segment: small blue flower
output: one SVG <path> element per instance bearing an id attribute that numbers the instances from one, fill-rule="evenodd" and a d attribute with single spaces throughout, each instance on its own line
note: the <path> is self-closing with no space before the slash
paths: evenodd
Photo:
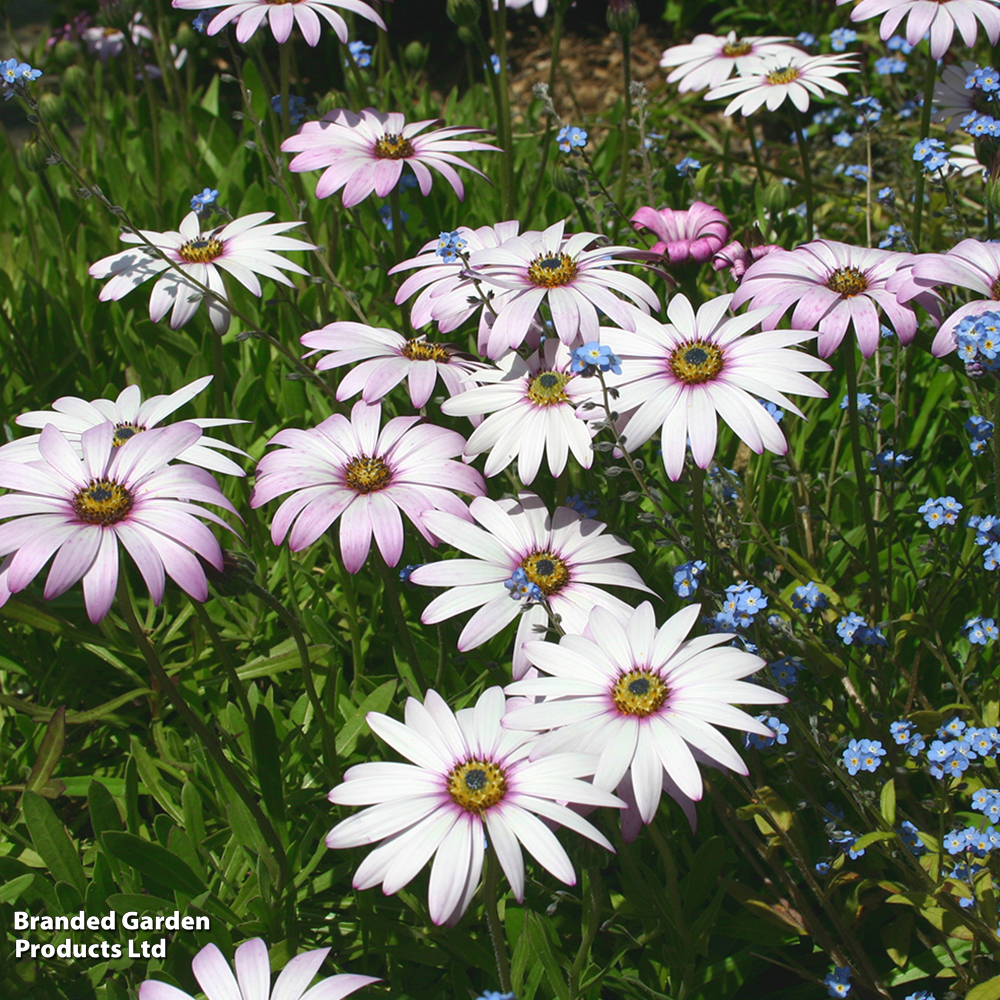
<path id="1" fill-rule="evenodd" d="M 843 148 L 849 147 L 853 142 L 853 136 L 844 129 L 840 132 L 835 134 L 832 138 L 832 142 L 837 146 Z"/>
<path id="2" fill-rule="evenodd" d="M 912 157 L 914 161 L 922 163 L 936 152 L 944 151 L 945 147 L 944 141 L 931 138 L 925 138 L 918 141 L 914 147 Z"/>
<path id="3" fill-rule="evenodd" d="M 898 244 L 905 248 L 908 244 L 908 240 L 904 228 L 901 224 L 890 224 L 887 230 L 887 234 L 879 243 L 879 248 L 886 249 L 892 248 Z"/>
<path id="4" fill-rule="evenodd" d="M 415 569 L 419 568 L 424 564 L 410 564 L 403 567 L 399 572 L 399 579 L 411 589 L 415 589 L 416 585 L 411 583 L 410 582 L 410 576 Z"/>
<path id="5" fill-rule="evenodd" d="M 394 224 L 391 207 L 390 205 L 382 205 L 378 210 L 379 217 L 385 227 L 388 231 L 392 232 L 394 228 Z M 400 210 L 399 216 L 401 224 L 405 224 L 408 220 L 410 216 L 407 212 Z"/>
<path id="6" fill-rule="evenodd" d="M 854 178 L 860 181 L 867 181 L 868 177 L 868 169 L 866 165 L 862 164 L 853 164 L 845 167 L 844 172 L 844 176 L 848 178 Z"/>
<path id="7" fill-rule="evenodd" d="M 289 95 L 288 104 L 290 124 L 294 127 L 304 121 L 307 111 L 306 102 L 304 98 L 298 95 Z M 271 98 L 270 105 L 272 110 L 280 117 L 282 113 L 282 100 L 280 95 L 276 95 Z"/>
<path id="8" fill-rule="evenodd" d="M 204 34 L 210 21 L 219 13 L 219 8 L 210 8 L 205 10 L 200 11 L 193 21 L 192 26 L 196 32 Z"/>
<path id="9" fill-rule="evenodd" d="M 895 195 L 891 187 L 883 187 L 876 193 L 876 201 L 885 205 L 892 205 L 895 199 Z"/>
<path id="10" fill-rule="evenodd" d="M 523 568 L 518 567 L 504 584 L 511 598 L 518 601 L 524 598 L 529 602 L 541 601 L 543 596 L 541 589 L 534 583 L 529 581 Z"/>
<path id="11" fill-rule="evenodd" d="M 816 610 L 820 610 L 828 607 L 828 599 L 819 589 L 815 582 L 810 581 L 807 585 L 796 587 L 792 596 L 792 604 L 795 609 L 809 614 Z"/>
<path id="12" fill-rule="evenodd" d="M 886 56 L 875 59 L 874 68 L 876 73 L 880 75 L 892 75 L 905 73 L 907 68 L 907 61 L 903 58 L 899 56 Z"/>
<path id="13" fill-rule="evenodd" d="M 620 360 L 607 345 L 601 345 L 598 341 L 593 341 L 575 349 L 572 353 L 571 371 L 586 374 L 594 374 L 597 370 L 604 371 L 611 371 L 615 374 L 621 374 Z"/>
<path id="14" fill-rule="evenodd" d="M 737 600 L 737 610 L 748 612 L 751 617 L 757 614 L 761 610 L 767 607 L 768 600 L 762 593 L 759 587 L 752 587 L 741 592 L 740 593 Z"/>
<path id="15" fill-rule="evenodd" d="M 575 126 L 564 126 L 555 137 L 560 150 L 566 153 L 570 153 L 575 148 L 582 148 L 587 144 L 588 136 L 587 132 Z"/>
<path id="16" fill-rule="evenodd" d="M 697 560 L 687 562 L 676 568 L 673 573 L 673 590 L 679 597 L 686 598 L 691 596 L 697 591 L 701 575 L 708 566 L 704 561 Z"/>
<path id="17" fill-rule="evenodd" d="M 912 736 L 914 731 L 914 723 L 907 720 L 899 720 L 890 724 L 890 734 L 897 745 L 904 745 L 908 743 Z"/>
<path id="18" fill-rule="evenodd" d="M 758 402 L 766 409 L 770 416 L 774 419 L 776 423 L 780 423 L 784 415 L 784 411 L 780 409 L 777 405 L 772 402 L 758 398 Z"/>
<path id="19" fill-rule="evenodd" d="M 755 718 L 757 722 L 761 723 L 771 731 L 772 736 L 768 737 L 752 733 L 745 733 L 744 747 L 765 750 L 772 748 L 776 743 L 782 745 L 787 744 L 788 725 L 782 722 L 776 717 L 765 713 Z"/>
<path id="20" fill-rule="evenodd" d="M 846 50 L 846 45 L 857 40 L 857 31 L 847 28 L 838 28 L 831 31 L 830 38 L 831 49 L 835 52 L 842 52 Z"/>
<path id="21" fill-rule="evenodd" d="M 514 993 L 504 993 L 502 994 L 496 991 L 488 991 L 475 1000 L 514 1000 Z"/>
<path id="22" fill-rule="evenodd" d="M 798 681 L 798 673 L 802 668 L 802 662 L 786 656 L 776 661 L 768 664 L 768 668 L 777 685 L 782 689 L 786 689 L 795 685 Z"/>
<path id="23" fill-rule="evenodd" d="M 828 989 L 828 994 L 830 997 L 839 998 L 847 997 L 850 993 L 851 989 L 850 981 L 850 966 L 843 967 L 835 967 L 834 971 L 828 974 L 823 981 Z"/>
<path id="24" fill-rule="evenodd" d="M 829 863 L 824 861 L 815 863 L 814 868 L 815 873 L 821 876 L 826 876 L 829 872 L 831 867 Z"/>
<path id="25" fill-rule="evenodd" d="M 966 632 L 969 642 L 973 644 L 986 645 L 997 638 L 998 630 L 994 618 L 984 619 L 978 616 L 966 622 L 963 628 Z"/>
<path id="26" fill-rule="evenodd" d="M 915 47 L 907 41 L 905 37 L 898 35 L 892 35 L 886 42 L 886 47 L 891 51 L 897 51 L 905 55 L 909 55 Z"/>
<path id="27" fill-rule="evenodd" d="M 575 494 L 566 498 L 565 505 L 573 509 L 582 518 L 595 518 L 598 513 L 598 509 L 593 505 L 595 501 L 595 496 L 592 492 L 585 494 Z"/>
<path id="28" fill-rule="evenodd" d="M 867 624 L 861 616 L 854 612 L 851 612 L 846 616 L 841 617 L 836 627 L 836 631 L 846 645 L 851 645 L 857 635 L 859 629 L 868 628 Z"/>
<path id="29" fill-rule="evenodd" d="M 202 192 L 192 197 L 190 203 L 191 210 L 199 214 L 208 214 L 208 210 L 215 207 L 220 191 L 206 187 Z"/>
<path id="30" fill-rule="evenodd" d="M 817 41 L 816 36 L 808 32 L 803 31 L 796 36 L 795 41 L 804 47 L 809 48 L 815 46 Z"/>
<path id="31" fill-rule="evenodd" d="M 897 832 L 906 847 L 916 856 L 920 856 L 926 853 L 926 847 L 920 837 L 916 826 L 911 821 L 903 820 L 899 828 L 897 828 Z"/>
<path id="32" fill-rule="evenodd" d="M 852 739 L 842 754 L 842 759 L 849 774 L 853 776 L 857 774 L 859 770 L 874 772 L 881 763 L 881 758 L 886 752 L 879 741 L 859 740 Z"/>
<path id="33" fill-rule="evenodd" d="M 696 159 L 689 157 L 685 157 L 675 165 L 675 170 L 680 177 L 685 178 L 695 174 L 701 167 L 701 163 Z"/>
<path id="34" fill-rule="evenodd" d="M 871 394 L 858 392 L 856 396 L 858 414 L 865 414 L 866 418 L 871 418 L 879 413 L 879 406 L 873 402 Z M 839 405 L 840 410 L 847 410 L 849 407 L 849 396 L 845 395 Z"/>
<path id="35" fill-rule="evenodd" d="M 372 60 L 370 54 L 372 50 L 372 46 L 367 44 L 360 40 L 348 42 L 348 50 L 358 68 L 366 68 L 372 66 Z"/>
<path id="36" fill-rule="evenodd" d="M 858 111 L 856 118 L 856 124 L 871 127 L 878 123 L 884 110 L 878 99 L 874 97 L 869 96 L 859 98 L 851 102 L 853 107 Z"/>
<path id="37" fill-rule="evenodd" d="M 451 263 L 455 261 L 466 251 L 468 246 L 467 241 L 460 236 L 459 232 L 455 230 L 450 232 L 442 231 L 439 235 L 439 243 L 434 253 L 439 256 L 447 263 Z"/>

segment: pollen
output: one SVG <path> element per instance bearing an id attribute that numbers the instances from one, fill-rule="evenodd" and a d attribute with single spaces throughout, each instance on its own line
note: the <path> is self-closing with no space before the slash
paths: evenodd
<path id="1" fill-rule="evenodd" d="M 700 384 L 713 380 L 724 367 L 725 357 L 721 349 L 713 343 L 702 340 L 686 341 L 678 346 L 671 355 L 668 364 L 671 371 L 678 379 L 687 384 Z"/>
<path id="2" fill-rule="evenodd" d="M 188 263 L 208 263 L 221 255 L 224 248 L 224 243 L 213 235 L 200 236 L 184 243 L 177 251 L 180 257 Z"/>
<path id="3" fill-rule="evenodd" d="M 856 268 L 847 266 L 839 268 L 833 271 L 827 282 L 827 287 L 836 292 L 845 298 L 853 297 L 865 291 L 869 286 L 868 281 L 863 272 Z"/>
<path id="4" fill-rule="evenodd" d="M 734 58 L 748 55 L 752 50 L 752 43 L 743 40 L 732 43 L 726 43 L 722 49 L 722 54 L 728 57 Z"/>
<path id="5" fill-rule="evenodd" d="M 993 300 L 1000 301 L 1000 275 L 992 282 L 991 293 L 991 297 Z"/>
<path id="6" fill-rule="evenodd" d="M 506 776 L 503 768 L 493 762 L 476 759 L 470 759 L 456 766 L 447 776 L 447 787 L 449 795 L 455 803 L 469 812 L 480 815 L 503 799 L 507 790 Z"/>
<path id="7" fill-rule="evenodd" d="M 780 85 L 792 83 L 799 78 L 801 74 L 799 69 L 793 66 L 789 66 L 772 71 L 766 75 L 767 82 L 773 85 Z"/>
<path id="8" fill-rule="evenodd" d="M 119 423 L 115 427 L 112 443 L 113 447 L 120 447 L 135 435 L 146 430 L 145 426 L 132 423 Z"/>
<path id="9" fill-rule="evenodd" d="M 529 401 L 540 407 L 545 407 L 568 402 L 569 398 L 565 392 L 565 387 L 573 376 L 571 374 L 552 371 L 542 371 L 531 377 L 528 384 L 526 395 Z"/>
<path id="10" fill-rule="evenodd" d="M 390 134 L 377 139 L 374 146 L 374 153 L 377 158 L 397 160 L 414 156 L 414 148 L 409 140 L 399 135 Z"/>
<path id="11" fill-rule="evenodd" d="M 345 473 L 346 485 L 360 494 L 369 494 L 383 489 L 391 482 L 392 472 L 389 466 L 379 457 L 362 456 L 353 457 L 346 467 Z"/>
<path id="12" fill-rule="evenodd" d="M 569 582 L 570 577 L 569 570 L 564 561 L 550 551 L 533 552 L 520 563 L 529 582 L 536 584 L 546 597 L 556 593 Z"/>
<path id="13" fill-rule="evenodd" d="M 532 283 L 539 287 L 552 288 L 568 284 L 576 277 L 578 269 L 576 263 L 565 253 L 541 254 L 531 262 L 528 268 L 527 276 Z"/>
<path id="14" fill-rule="evenodd" d="M 401 352 L 404 357 L 411 360 L 430 360 L 441 363 L 446 363 L 450 360 L 451 354 L 448 349 L 438 344 L 428 343 L 421 338 L 408 340 Z"/>
<path id="15" fill-rule="evenodd" d="M 653 714 L 659 710 L 669 695 L 669 689 L 658 674 L 648 669 L 634 669 L 621 675 L 612 689 L 612 698 L 616 708 L 621 714 L 643 717 Z"/>
<path id="16" fill-rule="evenodd" d="M 92 480 L 76 494 L 73 500 L 74 511 L 79 519 L 86 523 L 107 526 L 118 523 L 127 517 L 134 504 L 134 497 L 127 488 L 110 479 Z"/>

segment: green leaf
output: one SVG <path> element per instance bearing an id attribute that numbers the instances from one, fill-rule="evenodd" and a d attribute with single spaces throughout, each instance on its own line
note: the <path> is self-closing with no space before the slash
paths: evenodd
<path id="1" fill-rule="evenodd" d="M 48 724 L 40 745 L 39 751 L 26 782 L 26 790 L 40 793 L 53 773 L 62 754 L 65 745 L 66 707 L 61 705 L 54 713 Z"/>
<path id="2" fill-rule="evenodd" d="M 396 681 L 390 680 L 379 686 L 366 697 L 356 711 L 350 716 L 337 734 L 336 747 L 339 756 L 349 756 L 355 748 L 359 736 L 363 729 L 367 732 L 366 715 L 369 711 L 384 712 L 390 705 L 395 692 Z"/>
<path id="3" fill-rule="evenodd" d="M 965 1000 L 998 1000 L 1000 997 L 1000 976 L 995 976 L 985 982 L 979 984 L 971 989 L 966 995 Z"/>
<path id="4" fill-rule="evenodd" d="M 896 801 L 894 779 L 891 779 L 883 785 L 880 796 L 880 810 L 882 815 L 891 826 L 895 823 Z"/>
<path id="5" fill-rule="evenodd" d="M 893 831 L 874 831 L 858 838 L 854 846 L 855 850 L 863 849 L 873 843 L 897 839 L 897 834 Z"/>
<path id="6" fill-rule="evenodd" d="M 260 790 L 266 809 L 273 819 L 284 821 L 285 815 L 279 746 L 273 718 L 266 705 L 258 704 L 254 718 L 254 753 Z"/>
<path id="7" fill-rule="evenodd" d="M 108 832 L 102 838 L 103 846 L 118 860 L 161 884 L 191 896 L 198 895 L 206 890 L 205 885 L 188 865 L 165 848 L 128 833 Z"/>
<path id="8" fill-rule="evenodd" d="M 74 886 L 82 897 L 86 890 L 86 881 L 81 860 L 61 821 L 57 817 L 48 802 L 35 792 L 25 791 L 22 802 L 25 821 L 35 849 L 49 869 L 56 881 L 64 881 Z"/>
<path id="9" fill-rule="evenodd" d="M 130 749 L 140 777 L 155 800 L 174 821 L 179 824 L 183 824 L 183 813 L 174 800 L 162 778 L 157 763 L 150 755 L 135 736 L 130 736 Z"/>
<path id="10" fill-rule="evenodd" d="M 0 886 L 0 903 L 11 903 L 17 900 L 23 891 L 31 885 L 35 877 L 33 874 L 27 874 L 16 877 Z"/>

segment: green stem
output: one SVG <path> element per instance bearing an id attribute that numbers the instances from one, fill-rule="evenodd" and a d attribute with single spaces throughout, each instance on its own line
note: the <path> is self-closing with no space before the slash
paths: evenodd
<path id="1" fill-rule="evenodd" d="M 290 118 L 290 88 L 291 62 L 291 43 L 287 41 L 279 44 L 279 70 L 280 104 L 279 145 L 281 139 L 290 134 L 291 127 Z"/>
<path id="2" fill-rule="evenodd" d="M 502 169 L 505 176 L 506 199 L 503 204 L 503 218 L 510 219 L 515 218 L 515 202 L 513 160 L 513 140 L 510 98 L 509 75 L 507 64 L 507 48 L 506 29 L 507 13 L 506 0 L 499 0 L 497 12 L 494 44 L 500 65 L 499 82 L 500 104 L 498 111 L 501 143 L 503 147 Z M 488 73 L 490 61 L 487 57 L 486 63 Z"/>
<path id="3" fill-rule="evenodd" d="M 876 625 L 882 619 L 882 597 L 879 567 L 879 552 L 868 481 L 868 471 L 864 463 L 860 433 L 860 421 L 857 405 L 858 379 L 854 343 L 849 343 L 845 349 L 848 396 L 848 422 L 858 495 L 866 528 L 870 583 Z"/>
<path id="4" fill-rule="evenodd" d="M 814 213 L 813 182 L 811 166 L 809 159 L 805 130 L 801 125 L 796 128 L 798 139 L 798 147 L 803 169 L 803 183 L 807 209 L 806 226 L 806 241 L 812 241 L 814 234 Z"/>
<path id="5" fill-rule="evenodd" d="M 162 163 L 159 118 L 158 109 L 155 103 L 155 95 L 151 81 L 146 68 L 145 61 L 137 51 L 129 29 L 121 33 L 128 47 L 140 69 L 149 108 L 154 167 L 154 179 L 158 206 L 163 205 Z"/>
<path id="6" fill-rule="evenodd" d="M 580 976 L 584 968 L 600 925 L 601 909 L 600 893 L 601 889 L 600 869 L 595 867 L 585 869 L 583 873 L 584 897 L 583 931 L 580 946 L 568 974 L 568 1000 L 578 1000 Z"/>
<path id="7" fill-rule="evenodd" d="M 217 653 L 229 680 L 230 688 L 239 702 L 250 731 L 253 731 L 254 716 L 246 691 L 238 676 L 229 648 L 223 641 L 202 602 L 190 597 L 190 602 L 196 615 L 201 622 L 211 642 L 213 650 Z"/>
<path id="8" fill-rule="evenodd" d="M 504 124 L 504 98 L 502 92 L 507 76 L 503 61 L 501 61 L 501 75 L 493 74 L 491 67 L 491 50 L 477 23 L 466 29 L 475 44 L 486 67 L 486 75 L 494 103 L 497 120 L 497 135 L 500 145 L 503 149 L 499 182 L 503 212 L 507 212 L 507 206 L 512 203 L 512 170 L 508 173 L 508 162 L 511 155 L 509 144 L 505 139 Z M 512 212 L 503 218 L 512 218 Z"/>
<path id="9" fill-rule="evenodd" d="M 492 844 L 487 846 L 486 859 L 486 872 L 484 888 L 484 899 L 487 922 L 496 960 L 501 993 L 512 992 L 510 969 L 503 929 L 498 913 L 500 864 Z"/>
<path id="10" fill-rule="evenodd" d="M 705 470 L 695 464 L 692 477 L 693 495 L 693 502 L 692 513 L 694 536 L 694 559 L 703 561 L 705 554 L 705 519 L 704 494 Z"/>
<path id="11" fill-rule="evenodd" d="M 313 713 L 321 728 L 326 766 L 331 777 L 336 781 L 337 763 L 335 717 L 325 711 L 317 693 L 313 677 L 312 666 L 305 637 L 296 616 L 280 601 L 264 588 L 255 582 L 250 582 L 249 591 L 256 596 L 270 609 L 276 613 L 292 634 L 300 659 L 300 665 L 305 688 Z M 331 678 L 327 679 L 327 686 L 331 686 Z"/>
<path id="12" fill-rule="evenodd" d="M 289 881 L 288 861 L 280 840 L 272 825 L 226 756 L 217 738 L 192 709 L 182 695 L 180 687 L 166 672 L 137 618 L 128 585 L 124 566 L 120 566 L 117 590 L 118 604 L 134 642 L 146 661 L 148 667 L 163 693 L 174 706 L 188 727 L 200 740 L 228 782 L 247 808 L 271 849 L 272 854 L 263 853 L 262 858 L 275 881 L 279 897 Z"/>
<path id="13" fill-rule="evenodd" d="M 762 189 L 766 183 L 766 176 L 759 148 L 755 139 L 751 116 L 747 115 L 745 119 L 752 155 L 760 184 Z"/>
<path id="14" fill-rule="evenodd" d="M 623 69 L 624 97 L 623 113 L 621 124 L 622 145 L 617 204 L 623 213 L 627 187 L 627 181 L 630 174 L 630 138 L 629 121 L 631 117 L 632 106 L 631 95 L 631 31 L 623 30 L 620 34 L 623 51 L 622 65 Z"/>
<path id="15" fill-rule="evenodd" d="M 936 80 L 937 72 L 936 60 L 932 57 L 928 50 L 926 63 L 922 113 L 919 140 L 923 140 L 928 137 L 930 129 L 934 85 Z M 913 235 L 913 243 L 912 252 L 918 253 L 921 235 L 925 180 L 925 172 L 921 164 L 917 166 L 918 174 L 916 182 L 913 223 L 912 229 Z"/>
<path id="16" fill-rule="evenodd" d="M 426 691 L 428 686 L 420 665 L 420 659 L 400 602 L 398 588 L 393 568 L 389 567 L 380 556 L 378 560 L 383 577 L 386 600 L 400 636 L 403 640 L 413 673 L 418 684 L 422 690 Z"/>
<path id="17" fill-rule="evenodd" d="M 216 332 L 214 328 L 209 332 L 212 342 L 213 366 L 214 377 L 213 382 L 214 403 L 217 413 L 217 417 L 222 418 L 226 417 L 224 384 L 224 361 L 222 335 Z"/>
<path id="18" fill-rule="evenodd" d="M 872 248 L 872 188 L 873 184 L 872 171 L 872 138 L 870 129 L 865 131 L 866 150 L 866 246 Z"/>
<path id="19" fill-rule="evenodd" d="M 399 189 L 398 183 L 390 192 L 389 197 L 391 211 L 393 246 L 397 263 L 403 260 L 403 247 L 402 218 L 400 206 Z"/>
<path id="20" fill-rule="evenodd" d="M 1000 510 L 1000 435 L 996 434 L 994 436 L 993 456 L 994 458 L 994 505 L 995 509 Z M 996 387 L 994 397 L 994 427 L 1000 427 L 1000 387 Z"/>
<path id="21" fill-rule="evenodd" d="M 352 696 L 357 693 L 359 680 L 362 676 L 364 660 L 361 641 L 362 637 L 358 613 L 358 608 L 353 578 L 346 568 L 341 563 L 341 581 L 343 593 L 348 605 L 348 612 L 347 616 L 351 645 L 353 665 L 353 676 L 351 684 L 351 690 Z"/>

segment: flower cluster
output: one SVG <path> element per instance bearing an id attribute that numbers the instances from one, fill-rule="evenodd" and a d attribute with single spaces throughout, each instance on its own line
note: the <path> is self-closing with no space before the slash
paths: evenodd
<path id="1" fill-rule="evenodd" d="M 13 58 L 4 61 L 0 61 L 0 90 L 5 100 L 9 100 L 18 93 L 24 93 L 26 83 L 37 79 L 42 75 L 42 71 L 33 68 L 28 64 Z"/>
<path id="2" fill-rule="evenodd" d="M 982 377 L 987 373 L 1000 378 L 1000 313 L 990 310 L 979 314 L 965 317 L 956 326 L 954 332 L 960 358 L 965 364 L 967 373 L 972 377 Z"/>
<path id="3" fill-rule="evenodd" d="M 556 141 L 561 151 L 565 153 L 570 153 L 575 149 L 581 149 L 586 146 L 588 139 L 588 132 L 575 126 L 563 126 L 558 133 L 556 137 Z"/>
<path id="4" fill-rule="evenodd" d="M 943 496 L 935 499 L 929 498 L 918 508 L 918 513 L 922 514 L 926 523 L 933 529 L 946 525 L 954 527 L 957 523 L 959 513 L 964 506 L 951 496 Z"/>
<path id="5" fill-rule="evenodd" d="M 692 560 L 678 566 L 673 572 L 673 591 L 682 598 L 688 598 L 693 596 L 699 587 L 701 575 L 708 566 L 703 560 Z"/>
<path id="6" fill-rule="evenodd" d="M 754 732 L 747 733 L 744 738 L 744 747 L 763 751 L 771 749 L 776 745 L 784 745 L 788 743 L 787 735 L 789 731 L 789 726 L 778 718 L 768 713 L 756 717 L 755 721 L 763 725 L 769 732 L 765 735 Z"/>
<path id="7" fill-rule="evenodd" d="M 869 626 L 863 617 L 854 612 L 850 612 L 849 614 L 840 618 L 836 626 L 836 632 L 845 645 L 851 645 L 856 641 L 864 645 L 887 646 L 887 640 L 878 627 Z"/>
<path id="8" fill-rule="evenodd" d="M 949 160 L 944 141 L 938 139 L 926 138 L 920 140 L 915 144 L 912 155 L 912 159 L 921 164 L 926 172 L 931 173 L 947 168 Z"/>
<path id="9" fill-rule="evenodd" d="M 714 616 L 704 620 L 715 631 L 735 628 L 746 629 L 753 625 L 756 615 L 768 606 L 768 599 L 759 588 L 744 580 L 727 587 L 721 610 Z"/>
<path id="10" fill-rule="evenodd" d="M 807 584 L 795 588 L 792 597 L 792 604 L 795 609 L 810 615 L 814 610 L 822 610 L 828 606 L 828 600 L 825 594 L 821 592 L 815 582 L 811 581 Z"/>
<path id="11" fill-rule="evenodd" d="M 785 656 L 778 660 L 768 664 L 768 669 L 776 684 L 783 690 L 792 687 L 798 682 L 798 673 L 802 671 L 803 665 L 801 660 L 789 656 Z"/>
<path id="12" fill-rule="evenodd" d="M 859 740 L 851 739 L 847 747 L 842 753 L 842 760 L 849 774 L 853 776 L 857 774 L 859 770 L 873 772 L 880 766 L 882 757 L 888 752 L 882 747 L 881 741 Z"/>
<path id="13" fill-rule="evenodd" d="M 847 966 L 837 967 L 824 978 L 823 982 L 827 987 L 829 996 L 835 998 L 843 998 L 848 996 L 851 990 L 850 979 L 851 969 Z"/>
<path id="14" fill-rule="evenodd" d="M 970 643 L 984 645 L 995 640 L 1000 633 L 993 618 L 984 618 L 977 616 L 965 622 L 963 628 Z"/>
<path id="15" fill-rule="evenodd" d="M 995 428 L 993 422 L 980 415 L 973 415 L 964 423 L 964 429 L 973 438 L 969 445 L 972 455 L 982 455 L 986 450 L 987 444 L 992 438 Z"/>

